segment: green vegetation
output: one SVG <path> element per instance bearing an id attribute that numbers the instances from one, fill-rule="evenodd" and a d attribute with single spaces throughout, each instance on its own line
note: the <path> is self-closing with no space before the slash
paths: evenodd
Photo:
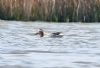
<path id="1" fill-rule="evenodd" d="M 100 22 L 100 0 L 0 0 L 0 19 L 9 20 L 17 20 L 30 21 L 28 20 L 34 21 L 38 20 L 43 21 L 47 21 L 62 22 Z"/>

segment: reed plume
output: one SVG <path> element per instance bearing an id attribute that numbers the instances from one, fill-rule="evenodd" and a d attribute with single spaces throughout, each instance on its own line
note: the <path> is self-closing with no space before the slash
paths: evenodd
<path id="1" fill-rule="evenodd" d="M 33 21 L 37 20 L 44 21 L 48 21 L 63 22 L 100 22 L 100 0 L 0 0 L 0 17 L 1 19 L 10 20 L 29 20 Z"/>

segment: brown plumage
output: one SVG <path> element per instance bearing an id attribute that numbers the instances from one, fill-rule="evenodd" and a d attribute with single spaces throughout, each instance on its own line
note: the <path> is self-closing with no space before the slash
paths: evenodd
<path id="1" fill-rule="evenodd" d="M 44 31 L 42 29 L 38 29 L 40 30 L 36 33 L 35 34 L 35 35 L 39 35 L 41 37 L 45 36 L 44 35 Z"/>
<path id="2" fill-rule="evenodd" d="M 51 33 L 50 37 L 55 38 L 55 37 L 59 37 L 60 38 L 64 36 L 60 34 L 63 32 L 53 32 L 55 33 Z M 44 37 L 44 31 L 42 29 L 38 29 L 40 30 L 36 33 L 35 34 L 35 35 L 39 35 L 40 37 Z"/>

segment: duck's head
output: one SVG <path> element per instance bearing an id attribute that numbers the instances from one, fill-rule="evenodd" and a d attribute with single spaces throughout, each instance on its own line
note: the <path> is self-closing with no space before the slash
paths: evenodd
<path id="1" fill-rule="evenodd" d="M 39 31 L 43 31 L 43 29 L 39 28 Z"/>
<path id="2" fill-rule="evenodd" d="M 43 37 L 44 36 L 44 32 L 43 29 L 40 28 L 38 34 L 41 36 L 39 37 Z"/>

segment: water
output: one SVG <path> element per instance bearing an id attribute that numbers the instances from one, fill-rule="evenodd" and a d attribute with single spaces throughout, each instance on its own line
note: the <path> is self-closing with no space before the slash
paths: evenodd
<path id="1" fill-rule="evenodd" d="M 78 24 L 72 23 L 60 23 L 62 24 L 54 23 L 36 22 L 27 22 L 5 21 L 0 21 L 0 68 L 100 68 L 100 42 L 100 24 L 97 23 L 93 24 L 89 24 L 91 23 L 86 24 L 76 23 Z M 51 38 L 47 36 L 41 38 L 38 36 L 34 36 L 34 33 L 37 32 L 38 28 L 42 28 L 47 34 L 50 33 L 57 31 L 59 31 L 63 32 L 64 36 L 63 38 Z"/>

